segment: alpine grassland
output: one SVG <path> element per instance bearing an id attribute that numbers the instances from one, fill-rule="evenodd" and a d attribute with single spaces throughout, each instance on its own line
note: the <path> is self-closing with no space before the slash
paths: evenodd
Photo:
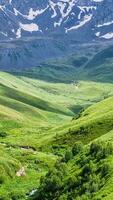
<path id="1" fill-rule="evenodd" d="M 51 60 L 44 62 L 38 67 L 21 70 L 0 71 L 0 75 L 0 200 L 102 200 L 112 200 L 113 194 L 113 104 L 113 57 L 112 55 L 113 47 L 99 46 L 94 47 L 90 45 L 85 50 L 81 48 L 78 53 L 62 58 Z"/>

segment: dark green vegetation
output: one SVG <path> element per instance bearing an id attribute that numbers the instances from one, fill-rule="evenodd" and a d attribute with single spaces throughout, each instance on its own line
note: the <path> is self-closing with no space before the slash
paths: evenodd
<path id="1" fill-rule="evenodd" d="M 77 53 L 64 58 L 48 61 L 48 63 L 44 63 L 35 69 L 8 73 L 4 72 L 0 72 L 0 200 L 23 200 L 27 199 L 34 200 L 84 200 L 96 199 L 112 200 L 113 192 L 113 102 L 113 54 L 112 56 L 113 47 L 107 47 L 105 43 L 105 46 L 95 45 L 96 46 L 89 45 L 82 48 L 78 47 Z"/>
<path id="2" fill-rule="evenodd" d="M 50 170 L 49 171 L 44 178 L 42 178 L 40 182 L 40 186 L 37 191 L 33 197 L 34 200 L 43 199 L 43 200 L 48 199 L 52 200 L 55 199 L 71 199 L 69 200 L 78 199 L 101 199 L 101 197 L 106 197 L 107 195 L 106 193 L 99 195 L 99 191 L 104 187 L 106 187 L 106 183 L 110 177 L 110 175 L 113 171 L 113 170 L 110 165 L 110 160 L 113 156 L 113 150 L 112 143 L 101 143 L 95 142 L 90 145 L 91 146 L 85 147 L 83 147 L 83 144 L 75 143 L 75 145 L 70 150 L 66 151 L 64 158 L 56 163 L 54 167 Z"/>

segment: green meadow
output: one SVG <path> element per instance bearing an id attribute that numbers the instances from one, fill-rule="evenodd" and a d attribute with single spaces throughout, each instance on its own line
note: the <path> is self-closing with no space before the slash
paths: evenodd
<path id="1" fill-rule="evenodd" d="M 32 200 L 85 200 L 96 199 L 112 200 L 113 190 L 112 184 L 113 182 L 113 128 L 113 97 L 112 64 L 111 47 L 106 50 L 99 48 L 99 53 L 95 54 L 97 49 L 90 47 L 84 56 L 76 55 L 72 55 L 67 59 L 60 59 L 53 61 L 48 61 L 48 63 L 44 63 L 38 68 L 28 69 L 21 71 L 0 72 L 0 200 L 23 200 L 27 199 Z M 100 56 L 104 56 L 100 63 Z M 92 48 L 92 55 L 89 54 Z"/>

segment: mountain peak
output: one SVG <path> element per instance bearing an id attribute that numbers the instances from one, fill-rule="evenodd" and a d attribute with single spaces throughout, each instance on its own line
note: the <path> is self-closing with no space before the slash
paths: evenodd
<path id="1" fill-rule="evenodd" d="M 43 0 L 32 2 L 29 0 L 20 1 L 22 0 L 15 1 L 17 0 L 0 0 L 0 19 L 1 23 L 0 28 L 0 39 L 18 39 L 23 37 L 34 36 L 44 36 L 58 34 L 62 34 L 66 35 L 71 33 L 77 40 L 81 40 L 81 38 L 85 38 L 90 40 L 103 39 L 109 39 L 113 38 L 112 29 L 113 20 L 112 7 L 113 1 L 111 0 L 107 1 L 103 0 L 62 0 Z M 88 37 L 86 33 L 86 29 L 88 33 Z"/>

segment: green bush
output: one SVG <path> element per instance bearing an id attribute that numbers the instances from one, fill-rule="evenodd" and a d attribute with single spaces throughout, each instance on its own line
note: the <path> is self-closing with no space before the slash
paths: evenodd
<path id="1" fill-rule="evenodd" d="M 76 142 L 73 147 L 72 150 L 73 156 L 74 156 L 79 153 L 82 149 L 83 147 L 83 143 L 81 142 Z"/>
<path id="2" fill-rule="evenodd" d="M 67 162 L 73 158 L 73 155 L 71 150 L 67 150 L 69 151 L 66 151 L 64 158 L 65 162 Z"/>
<path id="3" fill-rule="evenodd" d="M 82 169 L 81 174 L 82 177 L 87 177 L 89 175 L 94 174 L 95 170 L 95 166 L 91 160 L 90 162 L 85 165 Z"/>
<path id="4" fill-rule="evenodd" d="M 113 149 L 112 144 L 108 142 L 109 143 L 105 143 L 99 142 L 101 143 L 94 142 L 96 143 L 92 143 L 90 146 L 90 154 L 94 157 L 99 160 L 102 159 L 103 159 L 112 154 L 113 153 Z"/>
<path id="5" fill-rule="evenodd" d="M 92 156 L 96 156 L 98 153 L 102 151 L 102 144 L 100 143 L 95 142 L 91 144 L 90 147 L 90 153 Z"/>
<path id="6" fill-rule="evenodd" d="M 35 200 L 41 199 L 45 200 L 47 199 L 52 200 L 58 196 L 59 198 L 60 194 L 60 190 L 62 189 L 63 185 L 63 179 L 65 174 L 66 176 L 65 163 L 58 162 L 54 165 L 56 166 L 46 174 L 46 176 L 41 178 L 40 183 L 40 187 L 36 193 L 33 198 Z"/>
<path id="7" fill-rule="evenodd" d="M 108 175 L 109 175 L 110 168 L 109 164 L 105 162 L 105 163 L 102 164 L 101 169 L 101 176 L 104 177 Z"/>
<path id="8" fill-rule="evenodd" d="M 7 135 L 7 133 L 5 132 L 0 132 L 0 136 L 1 138 L 5 138 Z"/>
<path id="9" fill-rule="evenodd" d="M 64 194 L 60 196 L 58 200 L 67 200 L 67 194 Z"/>
<path id="10" fill-rule="evenodd" d="M 21 192 L 18 190 L 14 190 L 16 191 L 12 191 L 10 194 L 10 196 L 11 200 L 20 200 L 25 199 L 25 195 L 24 192 L 21 191 Z"/>
<path id="11" fill-rule="evenodd" d="M 2 185 L 4 183 L 5 179 L 5 177 L 1 175 L 0 176 L 0 185 Z"/>
<path id="12" fill-rule="evenodd" d="M 68 184 L 68 189 L 71 190 L 76 187 L 79 186 L 79 182 L 78 184 L 79 180 L 76 178 L 78 177 L 72 176 L 68 179 L 68 181 L 67 186 Z"/>
<path id="13" fill-rule="evenodd" d="M 81 153 L 78 163 L 80 166 L 81 167 L 82 167 L 89 162 L 89 158 L 83 153 L 82 155 Z"/>
<path id="14" fill-rule="evenodd" d="M 76 199 L 87 200 L 95 199 L 95 195 L 105 184 L 108 177 L 110 168 L 109 167 L 109 163 L 107 163 L 107 157 L 111 155 L 112 153 L 112 146 L 110 143 L 100 142 L 99 143 L 95 142 L 86 148 L 83 148 L 83 147 L 82 143 L 78 142 L 77 143 L 76 142 L 72 148 L 72 149 L 67 150 L 65 154 L 64 159 L 65 162 L 62 162 L 62 160 L 59 160 L 51 170 L 47 173 L 45 177 L 42 178 L 40 182 L 40 186 L 37 191 L 35 195 L 33 200 L 42 200 L 40 199 L 47 200 L 72 200 Z M 73 157 L 79 152 L 80 152 L 77 157 Z M 71 167 L 71 173 L 70 172 L 70 165 Z M 69 174 L 70 174 L 72 175 L 70 177 Z"/>

